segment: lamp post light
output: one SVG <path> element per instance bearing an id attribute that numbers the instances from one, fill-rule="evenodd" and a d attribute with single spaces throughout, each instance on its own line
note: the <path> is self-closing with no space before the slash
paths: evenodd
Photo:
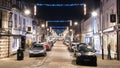
<path id="1" fill-rule="evenodd" d="M 40 26 L 43 28 L 46 26 L 43 24 Z"/>
<path id="2" fill-rule="evenodd" d="M 78 24 L 78 22 L 75 22 L 74 25 L 77 26 Z"/>
<path id="3" fill-rule="evenodd" d="M 79 38 L 80 34 L 80 30 L 79 27 L 80 27 L 78 23 L 79 22 L 74 22 L 75 35 L 75 39 L 73 40 L 78 41 L 80 41 L 80 36 Z"/>
<path id="4" fill-rule="evenodd" d="M 43 42 L 45 39 L 44 40 L 45 37 L 45 33 L 44 35 L 45 31 L 44 28 L 45 30 L 45 24 L 41 24 L 42 30 L 42 37 L 41 41 Z"/>
<path id="5" fill-rule="evenodd" d="M 96 17 L 98 15 L 97 12 L 93 11 L 92 14 L 93 17 Z"/>
<path id="6" fill-rule="evenodd" d="M 30 15 L 31 13 L 32 12 L 28 9 L 25 9 L 24 11 L 25 15 Z"/>
<path id="7" fill-rule="evenodd" d="M 75 34 L 77 32 L 76 27 L 78 26 L 78 22 L 74 22 L 74 24 Z"/>

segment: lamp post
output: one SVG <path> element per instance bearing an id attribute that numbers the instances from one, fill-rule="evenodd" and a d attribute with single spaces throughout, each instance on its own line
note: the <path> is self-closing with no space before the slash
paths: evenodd
<path id="1" fill-rule="evenodd" d="M 8 27 L 8 58 L 10 55 L 10 37 L 11 33 L 9 33 L 13 30 L 11 29 L 12 27 L 12 12 L 9 12 L 9 16 Z"/>
<path id="2" fill-rule="evenodd" d="M 44 31 L 45 25 L 46 24 L 41 24 L 42 30 L 42 43 L 44 40 L 45 36 L 44 32 L 46 31 Z"/>
<path id="3" fill-rule="evenodd" d="M 95 23 L 97 22 L 95 22 L 97 14 L 97 12 L 93 11 L 92 14 L 92 30 L 93 34 L 92 39 L 93 37 L 93 49 L 94 47 L 94 34 L 96 33 L 95 28 Z"/>
<path id="4" fill-rule="evenodd" d="M 79 36 L 78 38 L 79 34 L 78 36 L 79 32 L 79 27 L 78 29 L 79 25 L 78 22 L 74 22 L 74 26 L 75 32 L 75 41 L 79 41 Z"/>
<path id="5" fill-rule="evenodd" d="M 100 28 L 101 32 L 101 41 L 102 53 L 102 58 L 104 61 L 104 53 L 103 40 L 103 3 L 104 2 L 100 1 L 100 21 L 101 25 L 100 23 L 101 27 L 101 30 Z"/>

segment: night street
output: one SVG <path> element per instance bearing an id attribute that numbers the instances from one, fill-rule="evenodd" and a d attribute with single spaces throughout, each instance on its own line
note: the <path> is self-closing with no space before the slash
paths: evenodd
<path id="1" fill-rule="evenodd" d="M 77 65 L 76 65 L 75 61 L 75 57 L 73 57 L 73 53 L 70 53 L 67 49 L 66 45 L 63 45 L 61 41 L 58 41 L 53 47 L 52 51 L 48 52 L 47 51 L 48 55 L 45 57 L 35 57 L 29 58 L 27 54 L 27 53 L 26 51 L 26 55 L 24 59 L 25 60 L 18 61 L 17 59 L 16 61 L 16 56 L 15 56 L 8 58 L 0 59 L 0 68 L 9 68 L 7 67 L 12 68 L 114 68 L 112 67 L 116 68 L 119 68 L 120 66 L 120 62 L 115 60 L 106 60 L 108 59 L 102 60 L 100 56 L 98 56 L 98 62 L 97 60 L 98 65 L 97 67 L 93 66 Z"/>
<path id="2" fill-rule="evenodd" d="M 0 68 L 120 68 L 120 0 L 0 0 Z"/>

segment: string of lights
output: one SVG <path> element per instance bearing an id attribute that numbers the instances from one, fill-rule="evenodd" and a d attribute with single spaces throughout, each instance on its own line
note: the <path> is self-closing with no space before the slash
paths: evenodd
<path id="1" fill-rule="evenodd" d="M 49 6 L 54 7 L 55 6 L 60 7 L 64 7 L 67 6 L 65 7 L 69 6 L 67 7 L 74 6 L 84 6 L 84 3 L 80 4 L 41 4 L 37 3 L 37 6 Z"/>

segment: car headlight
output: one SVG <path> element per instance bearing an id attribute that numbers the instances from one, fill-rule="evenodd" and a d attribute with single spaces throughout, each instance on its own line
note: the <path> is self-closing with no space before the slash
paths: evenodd
<path id="1" fill-rule="evenodd" d="M 80 56 L 81 56 L 81 53 L 78 53 L 75 55 Z"/>
<path id="2" fill-rule="evenodd" d="M 30 50 L 29 53 L 33 53 L 34 52 Z"/>
<path id="3" fill-rule="evenodd" d="M 44 52 L 44 50 L 39 51 L 42 52 Z"/>

